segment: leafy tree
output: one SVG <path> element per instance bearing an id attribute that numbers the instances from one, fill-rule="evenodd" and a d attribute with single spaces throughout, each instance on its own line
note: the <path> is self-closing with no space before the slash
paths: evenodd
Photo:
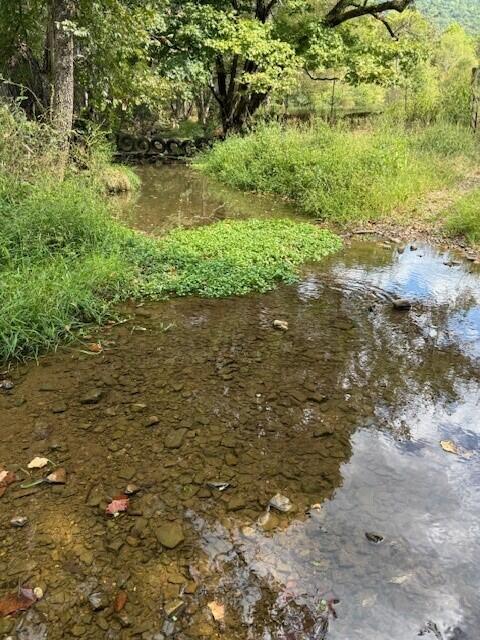
<path id="1" fill-rule="evenodd" d="M 258 0 L 252 2 L 244 0 L 196 0 L 185 3 L 178 0 L 170 0 L 166 11 L 165 29 L 157 35 L 161 45 L 158 56 L 162 64 L 173 67 L 185 66 L 195 61 L 201 61 L 205 76 L 211 78 L 210 88 L 218 104 L 224 132 L 242 128 L 246 121 L 266 100 L 272 91 L 285 92 L 294 83 L 296 69 L 307 64 L 315 66 L 338 66 L 345 58 L 349 43 L 346 35 L 336 34 L 334 30 L 356 18 L 370 16 L 381 22 L 394 34 L 384 16 L 390 11 L 403 12 L 414 0 L 368 0 L 362 3 L 346 0 L 337 0 L 334 4 L 321 0 L 312 3 L 305 0 Z M 364 53 L 360 44 L 357 49 L 357 63 Z M 355 43 L 352 35 L 350 44 Z M 354 64 L 350 65 L 353 74 Z"/>
<path id="2" fill-rule="evenodd" d="M 53 105 L 53 118 L 57 117 L 58 107 L 57 100 L 61 93 L 56 88 L 60 70 L 57 66 L 73 59 L 75 67 L 75 105 L 77 113 L 86 108 L 91 115 L 109 120 L 127 114 L 140 104 L 153 104 L 164 91 L 165 83 L 152 68 L 151 57 L 153 43 L 152 34 L 163 25 L 159 2 L 139 0 L 0 0 L 0 75 L 4 77 L 13 96 L 22 95 L 25 107 L 32 115 L 47 111 Z M 69 50 L 54 56 L 55 31 L 64 38 Z M 72 84 L 69 89 L 70 97 L 74 88 Z"/>

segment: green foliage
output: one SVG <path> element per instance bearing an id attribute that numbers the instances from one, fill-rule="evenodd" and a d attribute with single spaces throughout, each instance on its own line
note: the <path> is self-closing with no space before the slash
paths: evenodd
<path id="1" fill-rule="evenodd" d="M 211 297 L 245 294 L 250 291 L 265 291 L 274 287 L 277 281 L 290 282 L 295 279 L 301 262 L 317 260 L 340 247 L 340 241 L 336 236 L 313 225 L 285 220 L 223 222 L 196 230 L 177 230 L 159 241 L 135 232 L 116 221 L 96 174 L 106 168 L 107 149 L 96 135 L 85 145 L 77 142 L 85 167 L 81 172 L 74 165 L 68 168 L 66 179 L 60 183 L 51 177 L 50 147 L 43 148 L 49 162 L 43 163 L 41 156 L 18 157 L 10 148 L 25 145 L 37 127 L 48 136 L 41 126 L 0 108 L 0 120 L 9 124 L 8 143 L 0 148 L 0 360 L 31 355 L 55 346 L 62 339 L 74 338 L 72 332 L 85 323 L 100 322 L 113 314 L 112 307 L 116 302 L 130 298 L 163 298 L 167 296 L 193 294 Z M 100 141 L 99 150 L 95 151 L 95 140 Z"/>
<path id="2" fill-rule="evenodd" d="M 454 180 L 456 175 L 454 161 L 444 155 L 458 156 L 458 153 L 445 148 L 440 141 L 447 133 L 450 140 L 455 139 L 455 148 L 466 153 L 472 153 L 473 144 L 471 134 L 466 130 L 448 125 L 430 129 L 422 133 L 406 130 L 389 122 L 372 130 L 360 132 L 318 124 L 308 129 L 282 128 L 276 125 L 263 127 L 246 137 L 231 136 L 226 142 L 218 144 L 197 161 L 197 166 L 207 173 L 232 186 L 240 189 L 274 193 L 289 198 L 304 212 L 314 217 L 343 223 L 358 219 L 374 219 L 386 216 L 396 207 L 431 189 L 438 188 Z"/>
<path id="3" fill-rule="evenodd" d="M 439 26 L 444 27 L 449 25 L 453 22 L 457 22 L 472 33 L 479 33 L 480 29 L 480 5 L 477 0 L 417 0 L 417 6 L 430 18 L 436 22 Z"/>
<path id="4" fill-rule="evenodd" d="M 391 86 L 398 83 L 422 62 L 427 59 L 430 53 L 432 30 L 427 21 L 413 10 L 400 15 L 392 15 L 387 18 L 394 32 L 398 34 L 398 38 L 392 38 L 382 23 L 368 18 L 347 23 L 334 30 L 325 27 L 312 16 L 311 22 L 307 28 L 309 35 L 306 41 L 308 45 L 303 52 L 303 57 L 305 66 L 318 72 L 335 71 L 329 74 L 339 76 L 345 82 L 352 85 L 363 83 Z"/>
<path id="5" fill-rule="evenodd" d="M 298 265 L 306 261 L 318 260 L 340 247 L 337 237 L 312 225 L 283 220 L 261 221 L 226 221 L 194 231 L 175 231 L 159 242 L 122 227 L 110 217 L 103 201 L 96 193 L 68 181 L 54 189 L 38 184 L 32 194 L 15 204 L 15 219 L 11 220 L 11 207 L 0 205 L 1 232 L 0 239 L 4 250 L 0 267 L 0 359 L 32 355 L 56 345 L 60 340 L 73 337 L 71 332 L 88 322 L 100 322 L 112 316 L 112 304 L 131 297 L 163 298 L 167 296 L 193 294 L 209 297 L 240 295 L 253 291 L 268 291 L 278 281 L 291 282 L 296 278 Z"/>
<path id="6" fill-rule="evenodd" d="M 298 265 L 308 261 L 319 261 L 325 256 L 340 248 L 340 240 L 333 234 L 309 224 L 284 219 L 262 220 L 251 219 L 244 221 L 227 220 L 212 225 L 191 230 L 177 230 L 170 233 L 159 245 L 161 260 L 166 278 L 165 283 L 161 282 L 160 292 L 178 295 L 194 294 L 209 297 L 240 295 L 253 291 L 266 291 L 271 289 L 276 281 L 291 282 L 296 280 Z M 158 276 L 154 276 L 156 285 Z"/>
<path id="7" fill-rule="evenodd" d="M 448 211 L 445 224 L 445 229 L 448 234 L 455 236 L 463 236 L 468 241 L 473 244 L 480 244 L 480 189 L 476 189 L 456 202 Z"/>

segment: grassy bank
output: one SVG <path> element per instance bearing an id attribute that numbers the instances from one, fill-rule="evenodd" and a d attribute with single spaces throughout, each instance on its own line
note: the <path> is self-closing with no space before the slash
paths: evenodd
<path id="1" fill-rule="evenodd" d="M 438 124 L 418 130 L 407 129 L 389 122 L 382 122 L 369 131 L 354 131 L 344 128 L 331 128 L 321 123 L 305 129 L 273 125 L 260 128 L 246 137 L 232 136 L 225 143 L 220 143 L 197 160 L 196 164 L 201 170 L 225 183 L 238 189 L 276 194 L 289 199 L 303 212 L 313 217 L 342 224 L 386 218 L 397 206 L 403 208 L 421 195 L 454 183 L 472 162 L 476 152 L 474 139 L 468 130 L 449 124 Z"/>
<path id="2" fill-rule="evenodd" d="M 196 230 L 178 230 L 157 241 L 136 233 L 114 221 L 103 199 L 87 187 L 68 181 L 57 187 L 39 185 L 21 201 L 0 202 L 0 241 L 2 248 L 0 271 L 0 359 L 29 356 L 54 347 L 62 340 L 72 337 L 74 332 L 85 323 L 105 321 L 111 314 L 114 303 L 131 298 L 161 299 L 169 296 L 194 294 L 209 297 L 240 295 L 253 291 L 268 291 L 279 281 L 290 282 L 295 281 L 300 263 L 317 260 L 340 247 L 337 237 L 312 225 L 283 220 L 261 221 L 226 221 Z"/>
<path id="3" fill-rule="evenodd" d="M 448 234 L 452 236 L 461 236 L 469 243 L 475 245 L 480 245 L 480 189 L 478 188 L 459 199 L 447 212 L 445 225 L 445 229 Z"/>
<path id="4" fill-rule="evenodd" d="M 131 298 L 164 298 L 169 296 L 194 294 L 211 297 L 239 295 L 252 291 L 267 291 L 280 281 L 291 282 L 296 278 L 300 263 L 317 260 L 340 247 L 337 237 L 312 225 L 283 220 L 261 221 L 227 221 L 194 230 L 178 230 L 157 241 L 135 232 L 116 221 L 105 191 L 100 169 L 109 167 L 101 153 L 72 163 L 62 183 L 55 176 L 55 146 L 48 131 L 26 122 L 17 122 L 8 115 L 9 127 L 0 142 L 0 360 L 35 355 L 73 337 L 76 330 L 86 323 L 104 321 L 111 316 L 114 303 Z M 45 137 L 40 147 L 36 147 L 35 127 Z M 16 153 L 21 146 L 29 148 L 29 155 Z"/>

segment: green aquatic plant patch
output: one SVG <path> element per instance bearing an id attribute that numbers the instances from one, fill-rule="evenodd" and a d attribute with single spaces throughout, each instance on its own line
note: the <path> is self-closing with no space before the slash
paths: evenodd
<path id="1" fill-rule="evenodd" d="M 301 263 L 318 260 L 340 247 L 340 238 L 311 224 L 284 220 L 224 221 L 194 230 L 177 230 L 158 240 L 135 232 L 116 221 L 105 199 L 90 184 L 70 179 L 60 184 L 39 182 L 11 198 L 0 198 L 0 359 L 30 356 L 55 347 L 60 341 L 72 338 L 76 330 L 86 323 L 101 322 L 112 316 L 114 303 L 131 298 L 163 299 L 169 296 L 197 295 L 211 297 L 242 295 L 252 291 L 266 291 L 274 287 L 276 282 L 292 282 L 297 276 Z"/>

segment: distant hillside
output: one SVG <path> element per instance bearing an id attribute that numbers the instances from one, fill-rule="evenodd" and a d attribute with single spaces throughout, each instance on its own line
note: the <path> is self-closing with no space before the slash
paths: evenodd
<path id="1" fill-rule="evenodd" d="M 472 33 L 480 33 L 480 0 L 416 0 L 417 7 L 423 11 L 429 18 L 436 22 L 439 26 L 444 27 L 455 21 L 459 23 Z"/>

